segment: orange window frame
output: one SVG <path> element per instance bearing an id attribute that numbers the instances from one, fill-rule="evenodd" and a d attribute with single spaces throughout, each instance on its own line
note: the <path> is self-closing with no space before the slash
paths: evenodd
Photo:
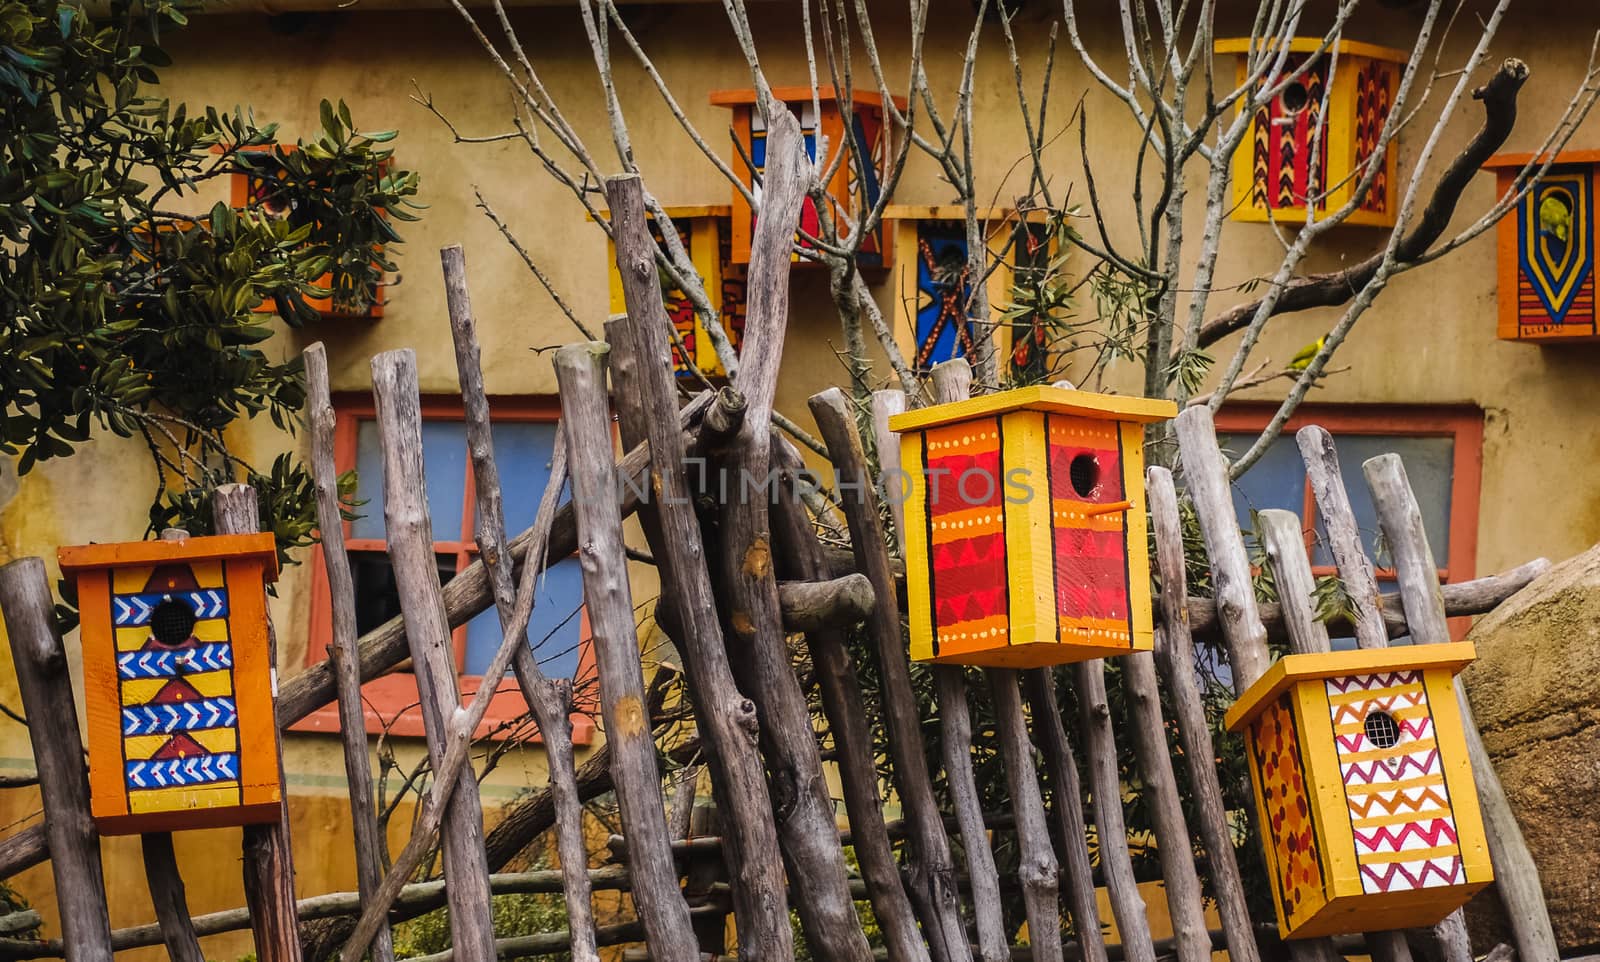
<path id="1" fill-rule="evenodd" d="M 1439 575 L 1442 583 L 1461 582 L 1475 577 L 1483 448 L 1483 413 L 1478 408 L 1462 406 L 1302 404 L 1284 427 L 1284 437 L 1311 423 L 1322 426 L 1335 437 L 1357 435 L 1420 437 L 1448 437 L 1454 440 L 1448 558 L 1442 559 Z M 1278 409 L 1276 404 L 1247 402 L 1224 406 L 1214 420 L 1219 433 L 1260 432 Z M 1316 503 L 1308 481 L 1305 486 L 1301 516 L 1308 554 L 1316 541 Z M 1449 619 L 1452 636 L 1459 641 L 1471 626 L 1470 616 Z M 1393 569 L 1377 568 L 1379 584 L 1394 582 Z M 1316 564 L 1312 571 L 1318 576 L 1336 574 L 1336 567 Z"/>
<path id="2" fill-rule="evenodd" d="M 362 685 L 364 722 L 368 733 L 407 737 L 425 734 L 414 676 L 409 671 L 391 671 Z M 374 402 L 369 394 L 343 393 L 335 394 L 335 464 L 340 473 L 356 467 L 359 424 L 376 416 Z M 311 666 L 327 659 L 332 640 L 331 591 L 322 552 L 314 550 L 306 664 Z M 454 555 L 458 574 L 474 560 L 478 552 L 472 530 L 476 501 L 471 460 L 467 460 L 460 525 L 451 538 L 440 538 L 442 519 L 434 519 L 436 555 Z M 554 397 L 490 397 L 494 422 L 555 422 L 559 417 L 559 403 Z M 529 709 L 514 678 L 508 677 L 501 682 L 474 737 L 488 737 L 504 724 L 527 714 Z M 463 407 L 458 396 L 425 395 L 420 399 L 423 420 L 463 421 Z M 458 673 L 458 691 L 463 702 L 474 696 L 482 677 L 460 673 L 466 655 L 467 627 L 465 622 L 452 630 L 454 658 Z M 336 704 L 327 704 L 291 726 L 292 731 L 335 732 L 341 730 Z M 595 665 L 587 609 L 580 609 L 578 679 L 595 677 Z M 592 742 L 596 728 L 591 713 L 576 710 L 571 716 L 573 744 L 586 745 Z M 347 551 L 386 551 L 386 541 L 351 538 L 352 524 L 344 521 Z M 376 493 L 365 510 L 382 510 L 380 493 Z"/>

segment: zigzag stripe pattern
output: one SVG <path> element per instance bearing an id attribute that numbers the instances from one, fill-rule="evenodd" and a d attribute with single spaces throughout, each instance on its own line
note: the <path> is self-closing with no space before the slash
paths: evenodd
<path id="1" fill-rule="evenodd" d="M 1257 109 L 1253 124 L 1252 177 L 1250 202 L 1252 206 L 1264 210 L 1269 207 L 1269 140 L 1271 115 L 1267 106 Z"/>
<path id="2" fill-rule="evenodd" d="M 231 668 L 233 663 L 231 645 L 224 643 L 204 643 L 188 649 L 161 651 L 137 651 L 120 653 L 117 658 L 118 674 L 121 679 L 143 679 L 173 677 L 179 675 Z"/>
<path id="3" fill-rule="evenodd" d="M 130 787 L 139 789 L 188 786 L 239 779 L 238 757 L 237 753 L 218 753 L 177 759 L 132 761 L 126 763 L 126 774 Z"/>
<path id="4" fill-rule="evenodd" d="M 1376 746 L 1361 732 L 1336 736 L 1335 740 L 1351 823 L 1376 816 L 1412 816 L 1392 824 L 1364 827 L 1352 825 L 1355 854 L 1362 862 L 1360 875 L 1364 892 L 1378 893 L 1454 884 L 1464 874 L 1448 793 L 1437 777 L 1442 771 L 1438 749 L 1433 746 L 1433 726 L 1420 671 L 1412 670 L 1326 679 L 1325 684 L 1330 700 L 1330 715 L 1335 725 L 1359 724 L 1372 712 L 1422 708 L 1421 716 L 1410 710 L 1400 725 L 1400 740 L 1392 746 Z M 1416 859 L 1414 852 L 1453 849 L 1430 858 Z M 1370 697 L 1352 699 L 1347 696 L 1370 691 Z M 1341 703 L 1334 703 L 1340 695 L 1347 698 Z"/>
<path id="5" fill-rule="evenodd" d="M 199 730 L 233 726 L 237 721 L 235 702 L 229 696 L 202 700 L 161 704 L 150 704 L 126 707 L 122 711 L 122 728 L 124 736 L 135 736 Z"/>
<path id="6" fill-rule="evenodd" d="M 213 618 L 226 617 L 228 611 L 227 592 L 223 589 L 205 589 L 201 590 L 166 593 L 115 594 L 112 599 L 114 624 L 118 627 L 138 627 L 148 623 L 155 608 L 163 602 L 171 600 L 186 603 L 193 611 L 196 618 Z"/>

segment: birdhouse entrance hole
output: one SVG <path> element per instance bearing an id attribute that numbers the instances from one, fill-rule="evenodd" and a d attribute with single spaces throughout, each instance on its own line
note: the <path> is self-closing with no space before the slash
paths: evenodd
<path id="1" fill-rule="evenodd" d="M 1303 83 L 1296 81 L 1285 88 L 1281 95 L 1281 102 L 1284 110 L 1291 114 L 1297 114 L 1306 108 L 1309 102 L 1309 95 L 1306 87 Z"/>
<path id="2" fill-rule="evenodd" d="M 181 644 L 192 635 L 197 618 L 193 610 L 189 605 L 175 599 L 167 598 L 159 603 L 152 609 L 150 617 L 150 629 L 154 639 L 162 645 L 173 646 Z"/>
<path id="3" fill-rule="evenodd" d="M 1084 499 L 1092 498 L 1098 490 L 1100 483 L 1100 469 L 1098 461 L 1092 453 L 1080 453 L 1071 460 L 1069 467 L 1069 479 L 1074 492 Z"/>
<path id="4" fill-rule="evenodd" d="M 1374 748 L 1385 749 L 1395 746 L 1400 740 L 1400 728 L 1395 718 L 1386 711 L 1374 710 L 1366 715 L 1364 722 L 1364 734 Z"/>

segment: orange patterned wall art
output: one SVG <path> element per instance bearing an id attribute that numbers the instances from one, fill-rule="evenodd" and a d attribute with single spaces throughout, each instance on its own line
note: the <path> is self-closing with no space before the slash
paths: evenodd
<path id="1" fill-rule="evenodd" d="M 103 835 L 249 824 L 277 818 L 282 793 L 269 652 L 265 584 L 277 576 L 276 545 L 271 533 L 61 548 L 59 554 L 62 573 L 76 581 L 81 624 L 92 814 Z"/>
<path id="2" fill-rule="evenodd" d="M 1230 730 L 1245 731 L 1267 859 L 1273 873 L 1280 934 L 1286 939 L 1432 925 L 1457 908 L 1493 879 L 1452 676 L 1474 658 L 1468 643 L 1286 656 L 1245 692 L 1225 717 Z"/>
<path id="3" fill-rule="evenodd" d="M 900 434 L 905 477 L 885 480 L 887 497 L 906 496 L 905 535 L 912 658 L 921 661 L 1012 667 L 1051 665 L 1150 649 L 1152 640 L 1142 456 L 1143 424 L 1174 416 L 1176 408 L 1168 401 L 1106 396 L 1051 387 L 1031 387 L 897 415 L 889 425 Z"/>

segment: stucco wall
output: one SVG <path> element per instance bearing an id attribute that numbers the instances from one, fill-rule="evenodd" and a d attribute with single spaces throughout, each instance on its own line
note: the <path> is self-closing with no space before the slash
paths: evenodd
<path id="1" fill-rule="evenodd" d="M 604 237 L 517 141 L 459 146 L 440 122 L 413 101 L 413 83 L 468 136 L 507 131 L 511 112 L 507 89 L 453 13 L 353 11 L 272 19 L 258 15 L 201 17 L 169 44 L 177 65 L 165 75 L 168 95 L 194 103 L 247 104 L 294 136 L 314 129 L 319 98 L 344 98 L 366 128 L 400 128 L 400 160 L 423 173 L 424 220 L 406 226 L 402 273 L 380 322 L 331 321 L 276 339 L 267 348 L 288 356 L 317 338 L 327 342 L 335 391 L 365 391 L 371 354 L 401 346 L 417 349 L 423 391 L 453 394 L 456 380 L 435 250 L 451 242 L 465 245 L 480 325 L 487 387 L 493 394 L 551 394 L 555 384 L 544 348 L 578 337 L 474 204 L 478 186 L 585 322 L 596 329 L 607 313 Z M 1313 395 L 1318 402 L 1472 404 L 1486 416 L 1476 568 L 1495 571 L 1541 554 L 1561 559 L 1600 539 L 1600 490 L 1588 475 L 1600 438 L 1600 347 L 1535 348 L 1495 340 L 1494 241 L 1490 234 L 1435 267 L 1398 277 L 1356 330 L 1338 360 L 1351 368 Z M 0 553 L 52 557 L 56 545 L 139 538 L 153 474 L 138 445 L 97 441 L 69 460 L 46 463 L 24 478 L 0 477 Z M 686 111 L 712 143 L 723 144 L 727 113 L 706 103 L 707 90 L 749 85 L 717 5 L 629 7 L 627 16 Z M 1490 57 L 1521 56 L 1534 66 L 1509 149 L 1532 149 L 1566 102 L 1580 74 L 1599 15 L 1551 3 L 1516 7 Z M 286 749 L 302 895 L 353 887 L 337 743 L 326 736 L 290 736 Z M 726 202 L 728 188 L 671 121 L 642 71 L 623 62 L 616 78 L 640 164 L 651 189 L 668 205 Z M 515 10 L 513 20 L 552 94 L 608 171 L 616 168 L 589 50 L 572 9 Z M 1084 92 L 1091 156 L 1114 236 L 1127 241 L 1137 131 L 1121 106 L 1094 86 L 1062 41 L 1052 92 L 1052 127 L 1059 127 Z M 807 425 L 806 396 L 846 377 L 835 353 L 843 343 L 821 274 L 797 270 L 779 409 Z M 976 93 L 981 194 L 1002 199 L 1022 187 L 1023 136 L 1004 48 L 991 30 L 981 52 Z M 235 850 L 237 833 L 213 832 L 180 839 L 192 906 L 200 912 L 241 904 L 236 865 L 212 853 Z M 804 83 L 805 66 L 794 3 L 757 4 L 753 14 L 766 70 L 777 83 Z M 1229 224 L 1214 309 L 1235 299 L 1227 290 L 1275 267 L 1278 243 L 1264 226 Z M 285 676 L 305 665 L 309 566 L 286 571 L 274 604 Z M 936 2 L 927 47 L 934 86 L 953 92 L 968 18 L 965 0 Z M 150 919 L 135 843 L 121 840 L 105 844 L 116 925 Z M 1331 311 L 1273 321 L 1260 352 L 1281 361 L 1328 328 Z M 503 762 L 484 791 L 494 802 L 543 783 L 541 759 L 525 751 Z M 1332 269 L 1369 253 L 1381 233 L 1353 227 L 1326 239 L 1307 266 Z M 1354 38 L 1408 46 L 1417 15 L 1374 7 L 1350 33 Z M 1054 4 L 1032 3 L 1018 26 L 1031 84 L 1037 84 Z M 1075 134 L 1057 138 L 1048 158 L 1057 194 L 1084 195 Z M 918 156 L 896 196 L 906 204 L 950 201 L 931 163 Z M 905 57 L 899 6 L 886 4 L 877 27 L 891 77 L 901 75 Z M 31 768 L 25 731 L 0 720 L 0 766 Z M 1478 109 L 1468 102 L 1440 145 L 1440 158 L 1452 156 L 1477 127 Z M 236 439 L 243 451 L 265 463 L 284 441 L 265 430 L 244 429 Z M 0 794 L 0 826 L 37 813 L 37 798 L 24 791 Z M 1120 57 L 1120 36 L 1091 21 L 1088 42 L 1105 64 Z M 19 887 L 50 913 L 49 872 L 41 867 L 18 877 Z M 1466 194 L 1463 212 L 1480 210 L 1492 200 L 1492 178 L 1483 174 Z M 1400 142 L 1402 171 L 1418 148 L 1431 105 Z M 1476 36 L 1464 14 L 1448 45 L 1457 60 Z M 217 959 L 248 951 L 247 936 L 208 942 Z M 1573 145 L 1600 147 L 1600 121 L 1589 121 Z M 0 670 L 0 700 L 17 705 L 12 671 Z M 654 595 L 650 572 L 638 570 L 636 602 Z M 420 749 L 413 743 L 396 746 L 403 763 Z M 1197 204 L 1188 231 L 1200 233 Z"/>

